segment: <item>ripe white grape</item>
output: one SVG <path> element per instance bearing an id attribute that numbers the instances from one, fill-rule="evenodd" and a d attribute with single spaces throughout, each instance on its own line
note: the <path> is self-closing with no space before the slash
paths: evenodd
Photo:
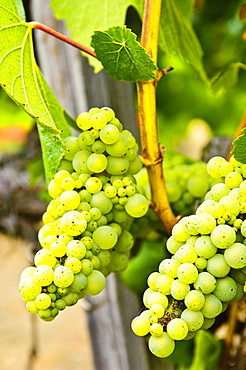
<path id="1" fill-rule="evenodd" d="M 187 308 L 193 311 L 200 311 L 203 307 L 205 302 L 205 298 L 204 294 L 197 290 L 190 290 L 192 291 L 188 292 L 185 298 L 184 302 Z"/>
<path id="2" fill-rule="evenodd" d="M 216 219 L 209 213 L 202 212 L 197 215 L 196 214 L 196 219 L 195 223 L 197 231 L 201 234 L 210 234 L 212 231 L 216 226 Z"/>
<path id="3" fill-rule="evenodd" d="M 214 276 L 208 272 L 202 272 L 200 273 L 199 273 L 197 278 L 194 284 L 195 289 L 203 293 L 203 294 L 207 294 L 211 293 L 215 290 L 217 282 Z"/>
<path id="4" fill-rule="evenodd" d="M 194 263 L 198 257 L 195 249 L 192 245 L 188 244 L 183 244 L 176 252 L 173 257 L 181 263 Z"/>
<path id="5" fill-rule="evenodd" d="M 76 211 L 70 211 L 65 213 L 62 217 L 60 221 L 60 225 L 63 231 L 64 232 L 71 236 L 76 236 L 82 234 L 86 229 L 87 223 L 83 216 L 80 212 Z"/>
<path id="6" fill-rule="evenodd" d="M 106 278 L 100 271 L 94 270 L 87 276 L 87 285 L 84 290 L 85 293 L 89 295 L 96 295 L 100 293 L 104 288 L 106 284 Z"/>
<path id="7" fill-rule="evenodd" d="M 159 274 L 155 282 L 155 289 L 159 292 L 165 295 L 170 295 L 171 291 L 171 285 L 174 280 L 175 279 L 165 274 Z"/>
<path id="8" fill-rule="evenodd" d="M 208 259 L 206 268 L 209 273 L 218 278 L 224 277 L 227 276 L 230 271 L 230 267 L 228 263 L 227 263 L 223 254 L 215 254 L 214 256 Z"/>
<path id="9" fill-rule="evenodd" d="M 225 249 L 231 246 L 236 240 L 236 233 L 234 229 L 231 226 L 227 225 L 219 225 L 215 227 L 211 234 L 211 238 L 212 242 L 216 247 L 221 249 Z"/>
<path id="10" fill-rule="evenodd" d="M 213 294 L 209 294 L 205 296 L 205 303 L 202 309 L 201 310 L 201 314 L 202 312 L 203 316 L 209 319 L 214 318 L 219 315 L 222 311 L 222 304 L 220 300 Z"/>
<path id="11" fill-rule="evenodd" d="M 92 237 L 93 237 L 93 241 L 102 249 L 104 250 L 111 249 L 114 247 L 117 242 L 118 236 L 117 237 L 117 232 L 110 226 L 100 226 L 94 231 Z"/>
<path id="12" fill-rule="evenodd" d="M 161 274 L 165 274 L 173 278 L 177 277 L 177 270 L 180 265 L 180 263 L 178 260 L 172 259 L 167 258 L 162 261 L 159 266 L 159 271 Z"/>
<path id="13" fill-rule="evenodd" d="M 22 279 L 19 284 L 19 291 L 22 297 L 25 302 L 30 301 L 35 299 L 37 295 L 41 293 L 42 288 L 41 285 L 37 284 L 34 279 L 33 277 L 26 277 Z"/>
<path id="14" fill-rule="evenodd" d="M 178 280 L 174 280 L 171 286 L 171 293 L 172 297 L 176 299 L 177 300 L 183 300 L 187 294 L 190 290 L 190 288 L 189 284 L 184 283 L 180 281 L 177 279 Z"/>
<path id="15" fill-rule="evenodd" d="M 34 258 L 34 262 L 36 266 L 43 265 L 47 265 L 51 267 L 53 267 L 56 265 L 57 261 L 57 260 L 51 252 L 52 251 L 50 251 L 46 249 L 41 249 L 35 254 Z"/>
<path id="16" fill-rule="evenodd" d="M 175 342 L 166 332 L 162 332 L 164 333 L 159 337 L 151 336 L 148 343 L 150 351 L 156 356 L 162 358 L 168 357 L 174 350 L 175 346 Z"/>
<path id="17" fill-rule="evenodd" d="M 244 268 L 246 265 L 246 247 L 244 244 L 240 243 L 234 243 L 234 244 L 229 247 L 229 248 L 225 250 L 224 256 L 225 260 L 230 267 L 237 269 Z"/>
<path id="18" fill-rule="evenodd" d="M 65 266 L 59 266 L 55 269 L 54 274 L 54 281 L 55 285 L 61 288 L 65 288 L 72 284 L 72 283 L 74 279 L 74 275 L 71 269 Z"/>
<path id="19" fill-rule="evenodd" d="M 189 331 L 195 331 L 201 328 L 202 325 L 204 321 L 204 317 L 201 311 L 194 311 L 187 309 L 186 309 L 182 312 L 181 316 L 181 320 L 182 318 L 186 323 L 188 327 Z"/>
<path id="20" fill-rule="evenodd" d="M 177 276 L 179 280 L 179 281 L 183 282 L 187 284 L 191 284 L 195 282 L 198 276 L 198 271 L 195 265 L 191 263 L 182 263 L 178 268 L 177 272 Z"/>
<path id="21" fill-rule="evenodd" d="M 35 272 L 34 270 L 33 278 L 36 283 L 43 286 L 47 286 L 51 284 L 53 282 L 54 274 L 54 270 L 49 266 L 44 264 L 36 267 Z"/>
<path id="22" fill-rule="evenodd" d="M 49 308 L 49 307 L 51 303 L 51 299 L 49 295 L 45 293 L 40 293 L 36 298 L 35 300 L 35 304 L 38 309 L 44 310 L 48 308 Z"/>
<path id="23" fill-rule="evenodd" d="M 148 202 L 146 198 L 142 195 L 140 194 L 136 194 L 131 197 L 128 200 L 127 204 L 125 205 L 125 209 L 127 213 L 131 216 L 135 218 L 138 218 L 144 216 L 148 210 Z"/>
<path id="24" fill-rule="evenodd" d="M 205 236 L 201 236 L 196 240 L 195 245 L 195 250 L 198 256 L 203 258 L 208 259 L 215 255 L 215 254 L 217 251 L 217 247 L 213 244 L 210 236 L 206 235 L 207 236 L 203 235 Z"/>
<path id="25" fill-rule="evenodd" d="M 176 319 L 172 319 L 167 325 L 167 332 L 170 337 L 175 340 L 181 340 L 185 338 L 187 336 L 188 332 L 188 327 L 187 323 L 183 320 L 179 318 L 174 318 Z"/>
<path id="26" fill-rule="evenodd" d="M 237 292 L 237 285 L 236 283 L 231 277 L 227 276 L 226 277 L 218 279 L 217 280 L 216 288 L 213 292 L 213 293 L 217 298 L 223 302 L 227 302 L 233 299 L 235 296 Z"/>

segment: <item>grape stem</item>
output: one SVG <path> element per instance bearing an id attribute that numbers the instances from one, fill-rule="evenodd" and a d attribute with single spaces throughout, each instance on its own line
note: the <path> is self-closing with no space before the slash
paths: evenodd
<path id="1" fill-rule="evenodd" d="M 148 81 L 138 81 L 137 85 L 138 97 L 138 107 L 140 135 L 142 150 L 142 160 L 147 169 L 152 197 L 152 206 L 166 232 L 170 235 L 173 226 L 178 222 L 172 211 L 168 200 L 165 183 L 162 164 L 163 160 L 164 147 L 160 148 L 158 141 L 157 123 L 156 114 L 156 87 L 159 79 L 173 69 L 169 67 L 164 70 L 156 72 L 156 79 Z M 158 38 L 161 8 L 161 0 L 146 0 L 145 3 L 143 21 L 142 27 L 141 44 L 156 64 L 157 58 Z"/>
<path id="2" fill-rule="evenodd" d="M 43 24 L 35 21 L 29 23 L 32 27 L 33 28 L 38 29 L 57 38 L 64 42 L 65 42 L 78 49 L 90 55 L 91 56 L 96 58 L 96 55 L 91 48 L 89 48 L 81 44 L 62 34 Z"/>

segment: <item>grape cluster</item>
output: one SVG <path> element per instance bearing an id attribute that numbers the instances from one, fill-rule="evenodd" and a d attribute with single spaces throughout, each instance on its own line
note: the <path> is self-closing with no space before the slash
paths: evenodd
<path id="1" fill-rule="evenodd" d="M 221 157 L 213 157 L 207 164 L 208 174 L 213 178 L 221 180 L 207 192 L 204 202 L 196 209 L 196 214 L 184 217 L 173 227 L 172 234 L 167 241 L 166 246 L 172 257 L 165 259 L 160 263 L 158 271 L 150 274 L 148 278 L 148 287 L 143 296 L 143 302 L 146 308 L 141 314 L 132 320 L 132 330 L 136 335 L 143 336 L 150 333 L 149 348 L 152 353 L 159 357 L 167 357 L 172 353 L 175 347 L 175 340 L 191 339 L 199 329 L 209 329 L 213 324 L 217 316 L 225 310 L 230 302 L 241 300 L 244 295 L 244 286 L 246 279 L 246 165 L 240 163 L 233 157 L 228 161 Z"/>
<path id="2" fill-rule="evenodd" d="M 34 266 L 27 267 L 22 273 L 19 286 L 19 290 L 29 312 L 36 314 L 45 321 L 51 321 L 67 306 L 71 306 L 86 295 L 96 295 L 102 291 L 106 283 L 106 276 L 112 272 L 119 273 L 127 267 L 129 255 L 134 242 L 133 237 L 129 230 L 134 218 L 142 217 L 148 211 L 148 200 L 138 190 L 134 176 L 141 168 L 141 160 L 137 154 L 138 146 L 132 134 L 124 129 L 111 108 L 104 108 L 93 108 L 88 112 L 84 112 L 79 115 L 76 122 L 82 133 L 77 137 L 69 137 L 65 139 L 66 153 L 59 170 L 49 184 L 48 189 L 49 194 L 52 198 L 43 217 L 43 225 L 38 234 L 39 241 L 42 248 L 34 256 Z"/>

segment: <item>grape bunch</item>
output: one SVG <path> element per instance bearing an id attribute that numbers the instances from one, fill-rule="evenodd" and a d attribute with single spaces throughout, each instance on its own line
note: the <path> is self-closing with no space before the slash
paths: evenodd
<path id="1" fill-rule="evenodd" d="M 27 267 L 21 274 L 19 290 L 29 312 L 35 314 L 45 321 L 52 321 L 64 307 L 74 305 L 80 299 L 88 295 L 98 295 L 106 285 L 106 276 L 112 272 L 117 273 L 122 271 L 127 267 L 130 251 L 133 246 L 134 240 L 129 230 L 133 220 L 143 216 L 148 211 L 148 200 L 139 192 L 134 175 L 142 168 L 141 159 L 137 156 L 138 146 L 130 131 L 124 129 L 111 108 L 93 108 L 88 112 L 81 113 L 76 120 L 78 126 L 82 131 L 78 137 L 67 137 L 64 141 L 66 148 L 65 156 L 58 171 L 48 185 L 48 192 L 52 199 L 48 205 L 43 217 L 43 225 L 39 231 L 38 236 L 41 248 L 34 257 L 34 266 Z"/>
<path id="2" fill-rule="evenodd" d="M 167 250 L 172 254 L 171 258 L 164 259 L 159 265 L 158 271 L 151 273 L 147 279 L 148 287 L 143 294 L 143 302 L 146 309 L 132 321 L 132 330 L 136 335 L 143 336 L 150 334 L 149 342 L 149 350 L 158 357 L 167 357 L 174 351 L 176 341 L 191 339 L 200 329 L 209 329 L 213 324 L 217 316 L 225 310 L 230 302 L 241 300 L 244 295 L 244 286 L 246 279 L 246 165 L 240 163 L 233 157 L 228 161 L 221 157 L 213 157 L 207 164 L 208 174 L 215 179 L 221 179 L 207 193 L 203 202 L 197 209 L 195 214 L 183 217 L 173 228 L 172 233 L 166 244 Z"/>

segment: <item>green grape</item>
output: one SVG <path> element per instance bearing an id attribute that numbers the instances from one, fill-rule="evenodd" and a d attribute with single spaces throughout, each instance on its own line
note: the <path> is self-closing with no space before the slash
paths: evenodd
<path id="1" fill-rule="evenodd" d="M 63 190 L 67 191 L 72 190 L 76 187 L 76 182 L 73 178 L 69 177 L 66 177 L 66 178 L 62 180 L 62 184 L 61 185 Z"/>
<path id="2" fill-rule="evenodd" d="M 129 156 L 127 156 L 128 151 L 126 154 L 126 158 L 129 160 L 129 164 L 127 172 L 128 174 L 133 175 L 137 174 L 141 169 L 143 165 L 141 160 L 139 156 L 135 156 L 135 158 L 133 159 L 129 158 Z M 128 152 L 130 150 L 129 148 Z"/>
<path id="3" fill-rule="evenodd" d="M 174 226 L 172 230 L 172 235 L 176 241 L 184 243 L 190 236 L 190 235 L 187 231 L 184 225 L 181 221 L 184 220 L 183 222 L 185 222 L 185 218 L 183 219 L 182 219 L 176 224 Z"/>
<path id="4" fill-rule="evenodd" d="M 109 251 L 107 250 L 102 250 L 98 253 L 97 257 L 98 257 L 100 261 L 100 265 L 101 267 L 105 267 L 108 266 L 111 260 L 111 255 Z"/>
<path id="5" fill-rule="evenodd" d="M 168 303 L 168 298 L 164 295 L 159 292 L 153 292 L 148 296 L 146 308 L 151 308 L 151 306 L 155 304 L 159 304 L 163 306 L 165 310 L 166 307 L 167 309 Z"/>
<path id="6" fill-rule="evenodd" d="M 20 280 L 24 279 L 26 277 L 33 277 L 33 275 L 36 269 L 35 266 L 29 266 L 25 268 L 22 272 L 20 276 Z"/>
<path id="7" fill-rule="evenodd" d="M 196 266 L 198 270 L 204 270 L 206 268 L 207 264 L 207 260 L 204 258 L 200 257 L 199 256 L 195 262 L 195 266 Z"/>
<path id="8" fill-rule="evenodd" d="M 40 293 L 35 299 L 35 304 L 38 309 L 44 310 L 48 308 L 49 308 L 49 307 L 51 303 L 51 299 L 49 295 L 45 293 Z"/>
<path id="9" fill-rule="evenodd" d="M 224 255 L 222 254 L 215 254 L 214 256 L 208 259 L 206 268 L 208 272 L 217 278 L 221 278 L 227 276 L 230 270 L 230 267 L 226 261 Z"/>
<path id="10" fill-rule="evenodd" d="M 66 150 L 64 158 L 71 161 L 76 153 L 79 151 L 79 147 L 78 145 L 77 138 L 73 136 L 71 136 L 64 138 L 63 141 Z"/>
<path id="11" fill-rule="evenodd" d="M 99 173 L 103 172 L 106 168 L 108 164 L 108 162 L 107 157 L 103 154 L 91 153 L 87 160 L 87 166 L 90 171 L 94 173 Z"/>
<path id="12" fill-rule="evenodd" d="M 204 317 L 204 322 L 201 328 L 199 329 L 204 330 L 209 330 L 207 329 L 211 328 L 215 321 L 215 318 L 207 319 L 209 318 Z"/>
<path id="13" fill-rule="evenodd" d="M 203 272 L 199 273 L 197 278 L 195 282 L 194 283 L 194 288 L 199 291 L 203 293 L 203 294 L 207 294 L 211 293 L 215 290 L 216 286 L 216 280 L 214 276 L 208 272 Z"/>
<path id="14" fill-rule="evenodd" d="M 204 212 L 202 213 L 198 213 L 200 214 L 196 215 L 196 227 L 197 231 L 201 234 L 210 234 L 212 231 L 216 226 L 216 220 L 210 213 L 206 213 Z"/>
<path id="15" fill-rule="evenodd" d="M 188 327 L 187 323 L 183 320 L 179 318 L 174 318 L 176 319 L 172 319 L 167 325 L 167 333 L 172 339 L 176 340 L 180 340 L 184 339 L 187 336 L 188 332 Z"/>
<path id="16" fill-rule="evenodd" d="M 203 198 L 208 190 L 208 180 L 206 177 L 199 175 L 194 175 L 188 180 L 187 184 L 187 188 L 190 193 L 196 198 Z"/>
<path id="17" fill-rule="evenodd" d="M 162 325 L 158 323 L 155 323 L 151 325 L 149 331 L 152 336 L 156 337 L 160 337 L 163 333 L 163 329 Z"/>
<path id="18" fill-rule="evenodd" d="M 163 317 L 163 316 L 165 312 L 165 310 L 162 304 L 157 304 L 159 303 L 151 305 L 150 310 L 152 316 L 156 316 L 158 319 Z"/>
<path id="19" fill-rule="evenodd" d="M 158 274 L 161 275 L 157 278 L 156 283 L 156 290 L 161 293 L 165 295 L 170 295 L 171 291 L 171 284 L 172 284 L 174 280 L 175 279 L 167 275 L 163 274 L 162 275 Z"/>
<path id="20" fill-rule="evenodd" d="M 97 177 L 91 177 L 85 182 L 86 190 L 90 192 L 91 194 L 95 194 L 102 190 L 102 184 L 101 180 Z"/>
<path id="21" fill-rule="evenodd" d="M 183 300 L 187 294 L 190 290 L 190 286 L 187 284 L 182 282 L 177 279 L 178 280 L 174 280 L 171 286 L 171 294 L 174 299 L 179 300 Z"/>
<path id="22" fill-rule="evenodd" d="M 107 121 L 108 122 L 109 122 L 113 119 L 115 118 L 115 114 L 113 110 L 114 109 L 112 109 L 108 107 L 102 107 L 101 109 L 100 107 L 100 112 L 103 113 L 103 114 L 105 117 Z"/>
<path id="23" fill-rule="evenodd" d="M 93 265 L 91 261 L 85 258 L 81 260 L 82 267 L 81 272 L 83 272 L 83 274 L 87 276 L 91 274 L 93 270 Z"/>
<path id="24" fill-rule="evenodd" d="M 35 254 L 34 258 L 34 262 L 36 266 L 43 265 L 47 265 L 53 268 L 56 265 L 57 261 L 57 260 L 49 250 L 45 249 L 41 249 Z"/>
<path id="25" fill-rule="evenodd" d="M 196 212 L 197 215 L 201 213 L 207 213 L 211 214 L 214 218 L 220 218 L 226 210 L 225 206 L 222 204 L 218 203 L 218 202 L 211 199 L 208 199 L 204 201 L 203 202 L 197 209 Z"/>
<path id="26" fill-rule="evenodd" d="M 215 156 L 210 159 L 207 164 L 207 170 L 210 176 L 213 177 L 217 178 L 224 177 L 229 173 L 233 171 L 233 167 L 231 163 L 226 161 L 223 157 L 217 156 Z"/>
<path id="27" fill-rule="evenodd" d="M 65 170 L 61 170 L 57 172 L 54 176 L 54 180 L 55 184 L 59 187 L 62 187 L 62 183 L 64 179 L 69 178 L 71 179 L 71 175 L 69 171 Z"/>
<path id="28" fill-rule="evenodd" d="M 174 351 L 175 345 L 175 341 L 165 332 L 163 332 L 161 336 L 157 337 L 155 336 L 151 336 L 148 343 L 151 353 L 158 357 L 163 358 L 167 357 Z"/>
<path id="29" fill-rule="evenodd" d="M 46 309 L 44 310 L 39 310 L 38 314 L 41 319 L 45 321 L 51 321 L 55 318 L 51 317 L 51 311 L 50 309 Z"/>
<path id="30" fill-rule="evenodd" d="M 103 143 L 108 144 L 114 144 L 119 139 L 120 133 L 117 127 L 111 124 L 107 124 L 100 132 L 100 138 Z"/>
<path id="31" fill-rule="evenodd" d="M 236 283 L 237 287 L 237 292 L 233 299 L 229 302 L 235 302 L 241 300 L 244 296 L 245 294 L 244 289 L 244 285 L 243 285 Z"/>
<path id="32" fill-rule="evenodd" d="M 128 142 L 127 138 L 124 134 L 120 133 L 119 132 L 119 137 L 117 141 L 112 144 L 108 145 L 106 145 L 106 150 L 109 155 L 109 156 L 116 157 L 121 157 L 125 155 L 128 149 Z"/>
<path id="33" fill-rule="evenodd" d="M 66 253 L 66 245 L 63 241 L 59 240 L 55 241 L 50 245 L 50 250 L 53 255 L 58 258 L 61 257 L 63 257 Z"/>
<path id="34" fill-rule="evenodd" d="M 102 141 L 98 140 L 97 140 L 92 144 L 91 148 L 94 153 L 100 154 L 104 153 L 106 149 L 105 145 Z"/>
<path id="35" fill-rule="evenodd" d="M 169 259 L 167 258 L 162 261 L 159 266 L 159 271 L 161 274 L 165 274 L 173 278 L 176 278 L 177 276 L 177 270 L 180 265 L 180 262 L 174 259 Z"/>
<path id="36" fill-rule="evenodd" d="M 117 233 L 112 227 L 108 226 L 99 226 L 93 233 L 93 240 L 102 250 L 112 249 L 116 243 L 118 238 Z"/>
<path id="37" fill-rule="evenodd" d="M 35 299 L 37 295 L 41 293 L 41 285 L 37 284 L 34 279 L 33 277 L 26 277 L 22 279 L 21 280 L 19 284 L 19 291 L 22 297 L 25 302 L 30 301 Z"/>
<path id="38" fill-rule="evenodd" d="M 63 299 L 66 304 L 66 306 L 71 306 L 75 305 L 78 301 L 78 296 L 77 294 L 73 292 L 69 292 L 66 296 L 65 294 L 62 299 Z"/>
<path id="39" fill-rule="evenodd" d="M 100 293 L 104 288 L 106 284 L 106 278 L 100 271 L 94 270 L 87 276 L 87 280 L 88 280 L 86 288 L 85 287 L 84 292 L 88 295 L 96 295 Z"/>
<path id="40" fill-rule="evenodd" d="M 53 179 L 52 179 L 48 185 L 48 191 L 49 195 L 53 198 L 56 198 L 60 196 L 60 195 L 63 191 L 63 189 L 62 188 L 57 186 Z"/>
<path id="41" fill-rule="evenodd" d="M 208 259 L 212 257 L 216 254 L 217 250 L 217 248 L 212 242 L 211 237 L 206 235 L 207 236 L 202 236 L 197 239 L 195 243 L 195 250 L 198 256 L 203 258 Z"/>
<path id="42" fill-rule="evenodd" d="M 58 171 L 63 170 L 65 170 L 69 172 L 69 173 L 72 172 L 73 172 L 73 168 L 72 163 L 71 161 L 67 160 L 64 158 L 62 158 L 59 165 L 58 170 Z"/>
<path id="43" fill-rule="evenodd" d="M 37 285 L 38 284 L 43 286 L 47 286 L 50 285 L 53 281 L 54 276 L 54 272 L 52 268 L 49 266 L 44 264 L 36 267 L 35 272 L 34 270 L 33 278 Z"/>
<path id="44" fill-rule="evenodd" d="M 103 129 L 105 127 L 107 123 L 107 119 L 103 113 L 97 112 L 99 113 L 93 113 L 95 114 L 91 115 L 90 121 L 93 128 L 99 130 Z"/>
<path id="45" fill-rule="evenodd" d="M 93 220 L 97 220 L 100 219 L 101 215 L 101 212 L 98 208 L 94 207 L 90 209 L 89 212 L 91 216 L 92 221 Z"/>
<path id="46" fill-rule="evenodd" d="M 79 259 L 85 258 L 84 257 L 86 253 L 86 249 L 85 244 L 81 241 L 77 240 L 73 240 L 69 242 L 68 243 L 66 246 L 66 253 L 68 257 L 73 257 Z"/>
<path id="47" fill-rule="evenodd" d="M 197 290 L 190 290 L 185 297 L 184 302 L 186 306 L 189 310 L 196 311 L 200 311 L 203 307 L 205 303 L 205 298 L 204 294 Z"/>
<path id="48" fill-rule="evenodd" d="M 92 172 L 88 169 L 87 165 L 87 161 L 91 153 L 86 150 L 80 150 L 82 151 L 78 151 L 73 158 L 72 164 L 75 171 L 80 174 L 89 174 Z"/>
<path id="49" fill-rule="evenodd" d="M 106 197 L 103 191 L 98 192 L 100 193 L 94 194 L 93 193 L 90 203 L 91 207 L 93 207 L 98 208 L 101 212 L 102 215 L 106 214 L 110 212 L 113 206 L 113 205 L 110 199 Z"/>
<path id="50" fill-rule="evenodd" d="M 82 267 L 82 263 L 81 262 L 78 258 L 72 257 L 68 257 L 65 261 L 64 266 L 68 267 L 73 273 L 73 274 L 77 274 L 81 271 Z"/>
<path id="51" fill-rule="evenodd" d="M 104 194 L 109 198 L 114 198 L 117 194 L 117 190 L 114 186 L 110 185 L 106 187 L 104 191 Z"/>
<path id="52" fill-rule="evenodd" d="M 117 242 L 114 247 L 115 250 L 120 253 L 124 253 L 130 251 L 132 248 L 134 244 L 134 239 L 132 235 L 129 231 L 125 230 L 123 230 L 118 238 Z"/>
<path id="53" fill-rule="evenodd" d="M 181 319 L 185 321 L 188 327 L 189 331 L 195 331 L 199 329 L 200 329 L 203 324 L 204 320 L 204 317 L 201 311 L 194 311 L 187 309 L 186 309 L 182 312 L 181 317 Z"/>
<path id="54" fill-rule="evenodd" d="M 197 254 L 195 249 L 192 245 L 186 244 L 184 244 L 178 249 L 174 255 L 174 258 L 180 262 L 181 263 L 185 263 L 189 262 L 191 263 L 195 262 L 197 258 Z"/>
<path id="55" fill-rule="evenodd" d="M 87 190 L 86 189 L 82 189 L 79 193 L 80 197 L 82 202 L 86 202 L 86 203 L 90 202 L 92 198 L 92 194 Z"/>
<path id="56" fill-rule="evenodd" d="M 239 284 L 244 285 L 246 281 L 246 276 L 244 272 L 243 273 L 243 269 L 234 269 L 232 268 L 230 272 L 230 276 Z"/>
<path id="57" fill-rule="evenodd" d="M 121 175 L 125 174 L 128 170 L 129 166 L 129 161 L 128 159 L 124 157 L 118 158 L 119 157 L 108 156 L 107 159 L 107 165 L 106 169 L 107 173 L 111 174 L 112 175 Z"/>
<path id="58" fill-rule="evenodd" d="M 172 203 L 173 203 L 177 202 L 180 198 L 182 194 L 182 190 L 178 184 L 174 183 L 166 183 L 166 189 L 169 201 Z"/>
<path id="59" fill-rule="evenodd" d="M 148 318 L 144 316 L 138 316 L 134 318 L 131 323 L 131 328 L 135 335 L 136 334 L 138 336 L 144 336 L 148 334 L 150 330 L 150 323 Z"/>
<path id="60" fill-rule="evenodd" d="M 231 213 L 231 214 L 236 216 L 238 215 L 240 210 L 240 206 L 237 198 L 236 198 L 232 196 L 229 195 L 222 197 L 219 202 L 219 203 L 224 205 L 225 206 L 227 211 Z"/>
<path id="61" fill-rule="evenodd" d="M 243 178 L 240 173 L 236 172 L 231 172 L 227 174 L 225 178 L 225 183 L 228 187 L 232 189 L 237 188 L 239 187 L 243 180 Z"/>
<path id="62" fill-rule="evenodd" d="M 244 268 L 246 265 L 246 247 L 244 244 L 240 243 L 234 243 L 234 244 L 229 247 L 229 248 L 225 250 L 224 256 L 225 260 L 229 266 L 234 268 L 237 269 Z"/>
<path id="63" fill-rule="evenodd" d="M 118 273 L 124 271 L 128 265 L 129 259 L 127 254 L 123 253 L 118 253 L 118 252 L 113 250 L 111 253 L 111 258 L 110 262 L 108 266 L 108 270 L 111 272 Z"/>
<path id="64" fill-rule="evenodd" d="M 77 211 L 71 211 L 67 212 L 62 216 L 60 221 L 60 225 L 64 233 L 66 233 L 71 236 L 77 236 L 83 233 L 86 229 L 87 224 L 86 220 L 83 217 L 83 215 Z"/>
<path id="65" fill-rule="evenodd" d="M 234 229 L 228 225 L 219 225 L 215 227 L 211 234 L 211 238 L 212 242 L 217 248 L 221 249 L 225 249 L 229 247 L 235 242 L 236 238 L 236 233 Z"/>
<path id="66" fill-rule="evenodd" d="M 220 183 L 216 184 L 211 188 L 210 193 L 214 201 L 219 202 L 221 198 L 228 195 L 230 191 L 230 187 L 229 187 L 224 183 Z"/>
<path id="67" fill-rule="evenodd" d="M 72 283 L 69 287 L 70 291 L 74 293 L 78 293 L 85 289 L 85 288 L 87 285 L 87 277 L 82 273 L 77 273 L 74 277 L 74 279 Z"/>
<path id="68" fill-rule="evenodd" d="M 231 277 L 227 276 L 226 277 L 218 279 L 217 278 L 217 283 L 216 288 L 213 292 L 213 293 L 217 298 L 223 302 L 227 302 L 233 299 L 235 296 L 237 292 L 237 285 L 236 283 Z"/>
<path id="69" fill-rule="evenodd" d="M 178 267 L 177 274 L 179 281 L 183 282 L 187 284 L 191 284 L 195 282 L 198 276 L 198 271 L 196 267 L 196 266 L 191 263 L 183 263 Z"/>
<path id="70" fill-rule="evenodd" d="M 83 130 L 89 130 L 91 128 L 91 124 L 90 119 L 91 115 L 87 112 L 83 112 L 79 114 L 76 120 L 76 122 L 77 126 Z"/>
<path id="71" fill-rule="evenodd" d="M 142 217 L 147 213 L 149 204 L 148 205 L 148 201 L 143 195 L 139 194 L 136 194 L 131 197 L 128 200 L 127 204 L 125 205 L 125 209 L 128 214 L 132 217 L 137 218 Z"/>
<path id="72" fill-rule="evenodd" d="M 74 275 L 71 269 L 65 266 L 58 266 L 54 271 L 54 281 L 55 285 L 61 288 L 65 288 L 72 284 L 72 283 L 74 279 Z"/>
<path id="73" fill-rule="evenodd" d="M 26 304 L 26 308 L 30 313 L 34 314 L 38 314 L 38 310 L 39 311 L 35 303 L 35 300 L 31 300 L 33 301 L 27 301 Z"/>
<path id="74" fill-rule="evenodd" d="M 209 319 L 214 318 L 220 314 L 222 310 L 222 304 L 220 300 L 213 294 L 209 294 L 205 296 L 205 303 L 202 309 L 201 310 L 201 314 L 202 312 L 203 316 Z"/>
<path id="75" fill-rule="evenodd" d="M 157 272 L 154 272 L 150 274 L 147 279 L 147 283 L 149 287 L 153 290 L 156 290 L 156 281 L 159 276 L 161 276 L 161 274 Z"/>
<path id="76" fill-rule="evenodd" d="M 184 226 L 187 231 L 190 235 L 194 235 L 194 236 L 198 234 L 198 232 L 196 228 L 196 221 L 197 217 L 196 215 L 193 215 L 185 217 L 185 219 Z"/>
<path id="77" fill-rule="evenodd" d="M 175 253 L 183 244 L 183 242 L 180 242 L 176 240 L 174 236 L 170 236 L 172 237 L 169 237 L 166 243 L 166 247 L 167 249 L 171 254 L 175 254 Z"/>

